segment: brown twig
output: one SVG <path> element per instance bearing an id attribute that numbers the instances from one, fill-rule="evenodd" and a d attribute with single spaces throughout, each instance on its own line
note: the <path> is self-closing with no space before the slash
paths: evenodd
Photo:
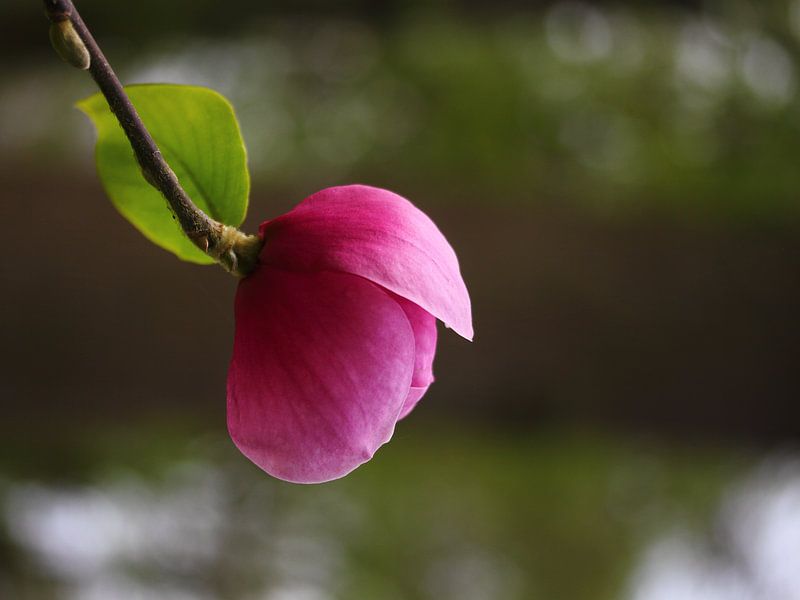
<path id="1" fill-rule="evenodd" d="M 235 228 L 221 223 L 211 218 L 195 205 L 182 187 L 175 174 L 164 159 L 158 147 L 142 121 L 120 82 L 71 0 L 44 0 L 46 13 L 54 28 L 51 32 L 51 38 L 60 54 L 71 64 L 80 68 L 87 68 L 120 124 L 129 141 L 145 179 L 163 194 L 170 209 L 188 238 L 199 248 L 218 262 L 231 273 L 240 276 L 246 276 L 255 266 L 261 242 L 257 236 L 247 235 Z"/>

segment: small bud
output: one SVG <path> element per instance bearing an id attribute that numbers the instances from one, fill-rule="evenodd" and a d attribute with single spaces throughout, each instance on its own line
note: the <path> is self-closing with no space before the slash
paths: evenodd
<path id="1" fill-rule="evenodd" d="M 50 29 L 50 37 L 51 43 L 59 56 L 69 64 L 79 69 L 84 70 L 88 69 L 91 63 L 91 57 L 84 43 L 75 30 L 70 20 L 66 19 L 51 24 Z"/>

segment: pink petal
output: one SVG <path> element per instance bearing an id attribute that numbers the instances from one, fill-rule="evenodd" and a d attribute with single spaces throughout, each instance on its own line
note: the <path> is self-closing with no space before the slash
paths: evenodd
<path id="1" fill-rule="evenodd" d="M 473 335 L 470 299 L 461 275 L 455 253 L 443 235 L 430 219 L 407 200 L 389 191 L 360 185 L 352 185 L 326 189 L 311 196 L 285 215 L 262 224 L 260 232 L 266 242 L 260 256 L 262 263 L 294 270 L 334 270 L 360 275 L 417 304 L 467 339 L 471 339 Z"/>
<path id="2" fill-rule="evenodd" d="M 436 320 L 432 315 L 415 304 L 397 295 L 392 295 L 403 309 L 413 329 L 415 338 L 415 365 L 410 389 L 399 418 L 404 418 L 414 407 L 434 380 L 432 368 L 436 347 L 437 337 Z"/>
<path id="3" fill-rule="evenodd" d="M 391 438 L 398 415 L 406 399 L 414 365 L 414 335 L 406 315 L 395 300 L 376 285 L 350 274 L 326 272 L 311 273 L 286 271 L 262 265 L 240 283 L 235 300 L 236 326 L 233 355 L 228 377 L 228 427 L 235 444 L 252 461 L 272 475 L 285 480 L 303 483 L 321 482 L 341 477 L 372 457 L 373 453 Z"/>

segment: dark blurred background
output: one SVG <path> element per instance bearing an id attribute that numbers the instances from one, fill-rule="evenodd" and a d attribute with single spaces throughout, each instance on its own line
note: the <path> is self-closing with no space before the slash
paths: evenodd
<path id="1" fill-rule="evenodd" d="M 50 49 L 41 5 L 33 0 L 0 5 L 0 214 L 3 224 L 0 384 L 0 598 L 528 599 L 737 600 L 800 598 L 800 319 L 800 89 L 800 2 L 535 2 L 531 1 L 257 2 L 250 0 L 113 3 L 83 0 L 77 6 L 124 82 L 187 82 L 212 87 L 230 98 L 242 123 L 253 179 L 248 231 L 322 187 L 357 182 L 391 188 L 433 216 L 457 251 L 474 304 L 476 339 L 472 345 L 442 330 L 434 387 L 376 458 L 342 482 L 300 488 L 271 480 L 236 453 L 224 430 L 225 378 L 232 338 L 234 281 L 219 269 L 184 264 L 143 239 L 106 201 L 92 164 L 93 130 L 72 104 L 95 91 L 89 77 L 65 66 Z"/>

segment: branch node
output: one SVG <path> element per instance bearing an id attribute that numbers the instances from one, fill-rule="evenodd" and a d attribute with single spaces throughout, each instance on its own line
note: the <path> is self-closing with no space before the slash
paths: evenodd
<path id="1" fill-rule="evenodd" d="M 45 12 L 49 20 L 54 23 L 60 22 L 69 19 L 73 11 L 73 7 L 71 2 L 67 0 L 44 0 Z"/>

